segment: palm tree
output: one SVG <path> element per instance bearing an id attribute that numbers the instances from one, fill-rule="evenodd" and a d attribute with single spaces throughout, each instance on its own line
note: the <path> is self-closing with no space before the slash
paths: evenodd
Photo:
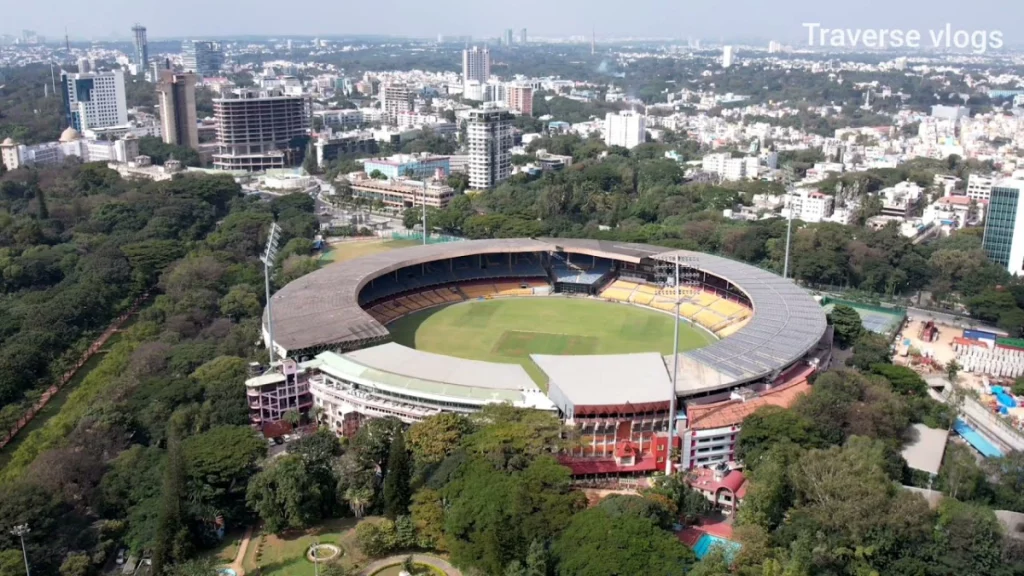
<path id="1" fill-rule="evenodd" d="M 344 498 L 348 503 L 352 511 L 357 518 L 362 518 L 366 508 L 372 502 L 372 492 L 365 488 L 348 488 L 345 493 Z"/>
<path id="2" fill-rule="evenodd" d="M 297 411 L 293 410 L 289 410 L 284 413 L 282 419 L 286 422 L 294 427 L 298 425 L 301 419 L 301 414 Z"/>

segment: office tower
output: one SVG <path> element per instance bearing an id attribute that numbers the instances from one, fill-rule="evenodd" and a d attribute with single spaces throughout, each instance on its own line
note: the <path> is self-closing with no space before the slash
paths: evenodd
<path id="1" fill-rule="evenodd" d="M 605 129 L 605 142 L 607 146 L 619 146 L 630 149 L 644 142 L 646 138 L 646 121 L 644 116 L 634 111 L 624 111 L 617 114 L 611 113 L 606 114 Z"/>
<path id="2" fill-rule="evenodd" d="M 519 41 L 520 44 L 524 44 L 524 45 L 528 43 L 527 28 L 522 28 L 520 32 Z"/>
<path id="3" fill-rule="evenodd" d="M 781 52 L 781 43 L 774 41 L 769 42 L 768 50 L 769 54 L 773 54 Z"/>
<path id="4" fill-rule="evenodd" d="M 198 149 L 198 134 L 195 95 L 196 76 L 191 73 L 175 73 L 169 70 L 162 70 L 158 76 L 159 80 L 156 88 L 158 96 L 163 141 L 168 144 L 184 146 Z"/>
<path id="5" fill-rule="evenodd" d="M 80 132 L 87 130 L 128 124 L 128 119 L 123 72 L 118 69 L 112 71 L 70 74 L 65 72 L 61 77 L 61 85 L 66 123 Z"/>
<path id="6" fill-rule="evenodd" d="M 91 64 L 87 58 L 83 57 L 77 60 L 77 64 L 79 73 L 88 73 L 92 71 Z"/>
<path id="7" fill-rule="evenodd" d="M 474 80 L 482 84 L 486 82 L 490 76 L 490 59 L 489 50 L 486 48 L 473 47 L 472 49 L 465 49 L 463 52 L 463 83 Z"/>
<path id="8" fill-rule="evenodd" d="M 732 66 L 734 58 L 734 51 L 732 46 L 724 46 L 722 53 L 722 68 L 728 68 Z"/>
<path id="9" fill-rule="evenodd" d="M 505 99 L 508 109 L 526 116 L 532 116 L 533 91 L 532 87 L 524 85 L 512 84 L 505 87 Z"/>
<path id="10" fill-rule="evenodd" d="M 509 28 L 505 30 L 503 40 L 506 47 L 511 46 L 513 42 L 513 29 Z"/>
<path id="11" fill-rule="evenodd" d="M 307 96 L 285 96 L 279 90 L 235 89 L 225 96 L 213 100 L 214 114 L 216 123 L 217 151 L 213 156 L 214 169 L 258 171 L 297 165 L 308 142 L 311 123 L 311 102 Z"/>
<path id="12" fill-rule="evenodd" d="M 983 240 L 983 249 L 991 261 L 1005 268 L 1010 273 L 1016 275 L 1024 275 L 1024 180 L 1016 179 L 1007 179 L 995 183 L 992 187 L 986 212 Z"/>
<path id="13" fill-rule="evenodd" d="M 134 54 L 133 63 L 137 66 L 137 70 L 142 73 L 146 72 L 148 65 L 148 52 L 147 29 L 143 26 L 139 24 L 135 24 L 132 28 L 134 39 Z"/>
<path id="14" fill-rule="evenodd" d="M 209 77 L 216 76 L 224 65 L 224 56 L 221 46 L 215 42 L 187 40 L 182 43 L 182 66 L 185 72 L 192 72 L 201 77 Z"/>
<path id="15" fill-rule="evenodd" d="M 469 173 L 469 186 L 473 189 L 490 189 L 511 175 L 511 151 L 513 144 L 512 115 L 507 109 L 484 104 L 484 108 L 470 110 L 467 126 L 467 139 L 469 151 L 468 169 Z"/>
<path id="16" fill-rule="evenodd" d="M 382 106 L 382 115 L 385 123 L 396 124 L 399 114 L 408 113 L 413 111 L 413 91 L 407 84 L 396 82 L 384 82 L 381 86 L 380 98 Z"/>

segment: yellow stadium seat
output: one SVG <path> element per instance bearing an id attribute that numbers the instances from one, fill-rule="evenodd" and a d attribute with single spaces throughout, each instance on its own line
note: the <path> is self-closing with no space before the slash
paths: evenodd
<path id="1" fill-rule="evenodd" d="M 659 289 L 653 286 L 645 285 L 639 285 L 636 289 L 640 292 L 653 295 L 658 293 Z"/>
<path id="2" fill-rule="evenodd" d="M 649 306 L 654 299 L 654 295 L 638 291 L 633 293 L 632 299 L 631 299 L 634 303 L 645 306 Z"/>

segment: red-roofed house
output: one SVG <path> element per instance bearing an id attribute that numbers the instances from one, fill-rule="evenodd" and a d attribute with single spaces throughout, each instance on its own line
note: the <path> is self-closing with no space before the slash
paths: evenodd
<path id="1" fill-rule="evenodd" d="M 734 511 L 745 496 L 747 481 L 742 471 L 713 468 L 698 468 L 690 471 L 687 477 L 687 482 L 691 487 L 700 492 L 710 501 L 726 512 Z"/>

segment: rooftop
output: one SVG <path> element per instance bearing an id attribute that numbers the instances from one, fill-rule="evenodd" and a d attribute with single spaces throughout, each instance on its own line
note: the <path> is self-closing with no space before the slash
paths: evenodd
<path id="1" fill-rule="evenodd" d="M 729 400 L 707 404 L 690 404 L 687 409 L 687 415 L 689 426 L 694 429 L 710 429 L 721 428 L 740 424 L 744 419 L 759 408 L 770 405 L 784 407 L 789 407 L 798 396 L 810 390 L 810 386 L 807 379 L 814 370 L 809 367 L 805 370 L 794 374 L 792 378 L 772 389 L 768 390 L 749 400 Z"/>
<path id="2" fill-rule="evenodd" d="M 671 381 L 660 354 L 654 352 L 616 355 L 581 355 L 571 356 L 543 355 L 530 355 L 532 359 L 548 377 L 550 396 L 568 402 L 574 407 L 583 406 L 612 406 L 628 404 L 639 405 L 649 403 L 667 403 L 671 386 Z"/>
<path id="3" fill-rule="evenodd" d="M 933 475 L 938 474 L 942 461 L 949 434 L 948 430 L 930 428 L 922 424 L 913 424 L 908 431 L 908 439 L 902 451 L 902 455 L 909 468 L 926 472 Z"/>
<path id="4" fill-rule="evenodd" d="M 379 386 L 398 391 L 404 390 L 414 391 L 417 396 L 431 396 L 437 399 L 455 398 L 474 403 L 508 402 L 518 406 L 551 409 L 551 404 L 520 365 L 474 361 L 420 351 L 391 343 L 342 354 L 323 352 L 316 356 L 315 366 L 327 374 L 369 386 Z"/>

